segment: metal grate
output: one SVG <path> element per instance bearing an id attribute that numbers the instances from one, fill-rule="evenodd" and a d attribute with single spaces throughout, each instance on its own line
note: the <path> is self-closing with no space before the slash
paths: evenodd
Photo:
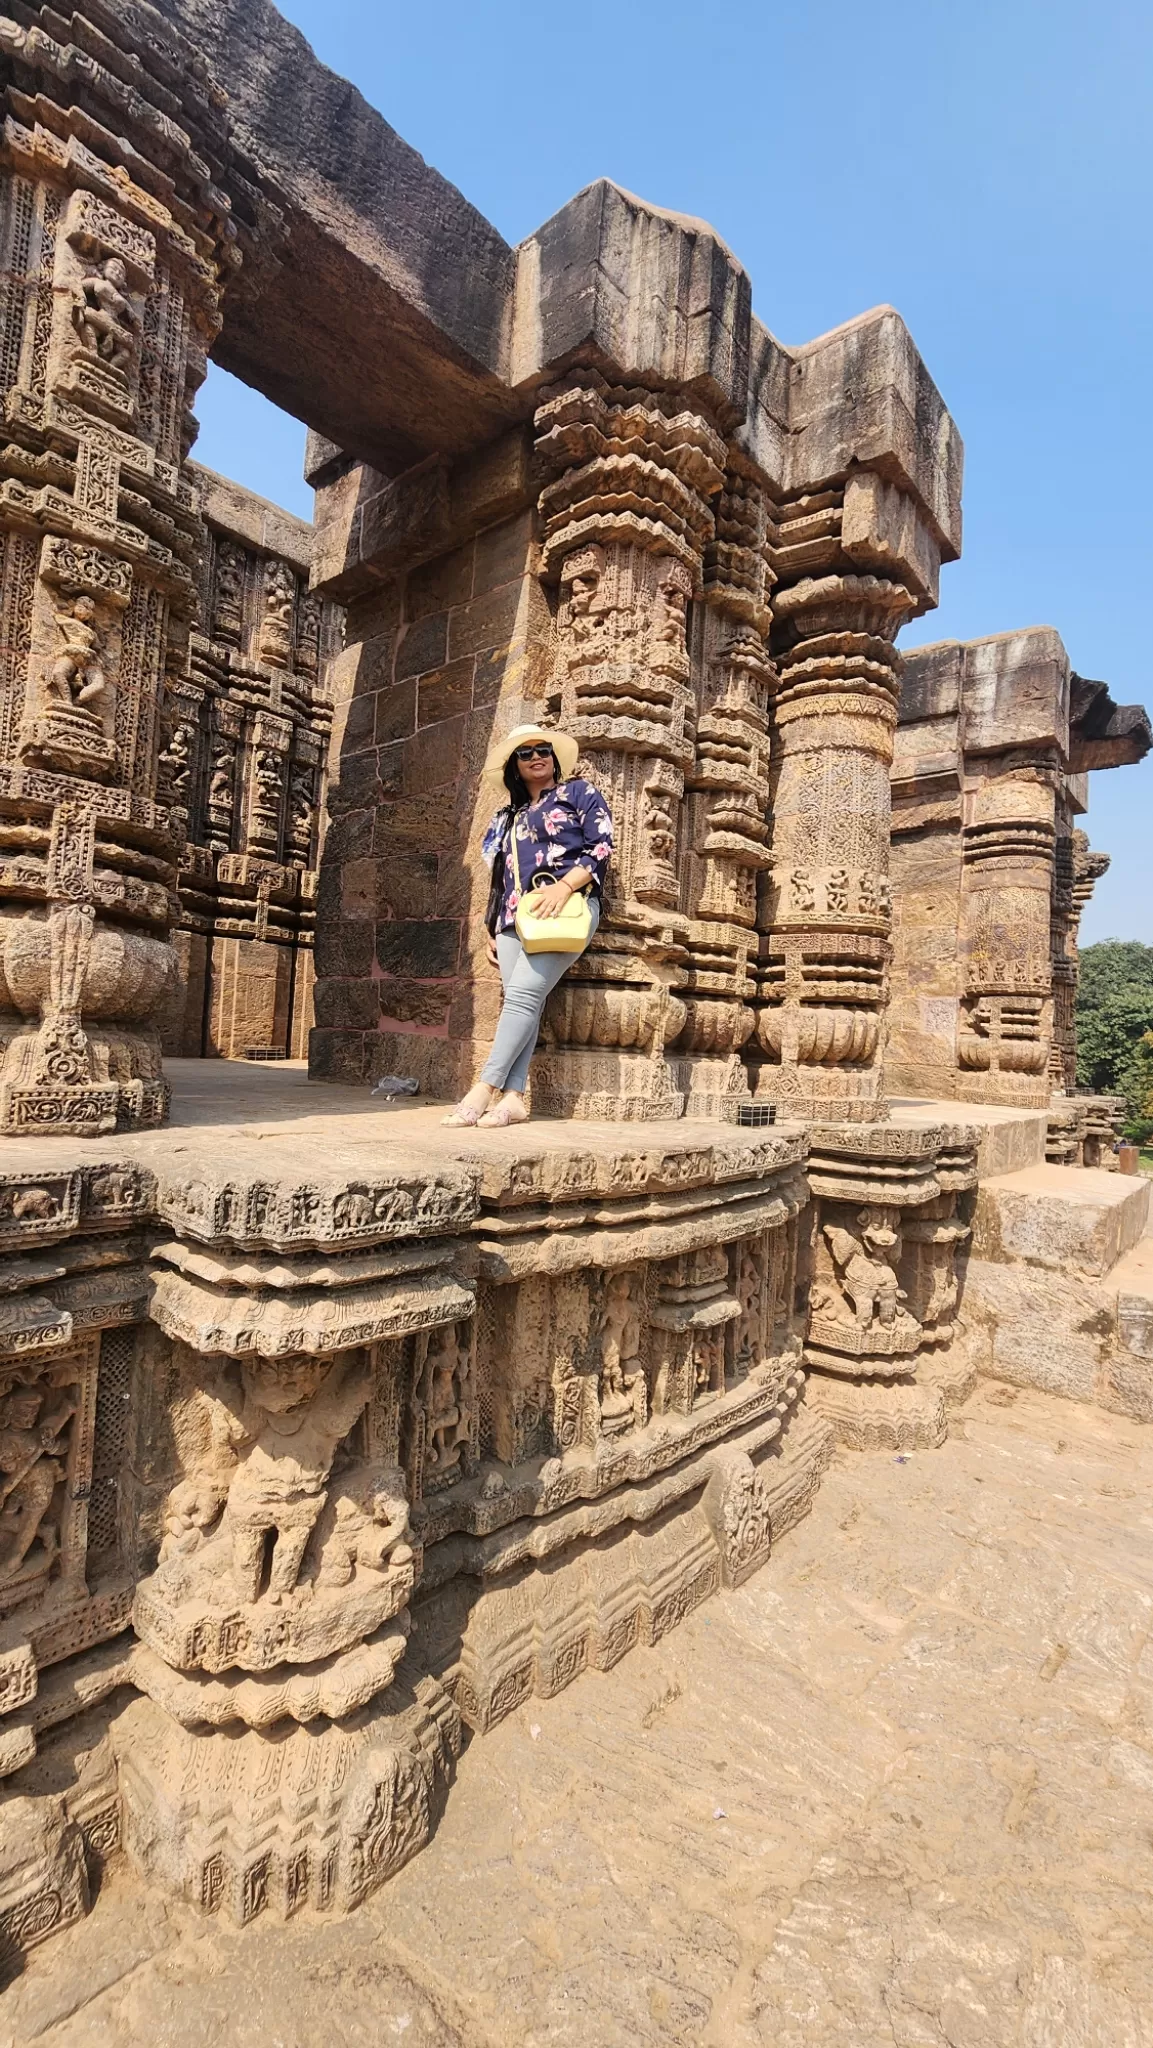
<path id="1" fill-rule="evenodd" d="M 777 1106 L 773 1104 L 752 1103 L 739 1105 L 737 1109 L 736 1121 L 739 1126 L 750 1128 L 765 1128 L 775 1123 Z"/>

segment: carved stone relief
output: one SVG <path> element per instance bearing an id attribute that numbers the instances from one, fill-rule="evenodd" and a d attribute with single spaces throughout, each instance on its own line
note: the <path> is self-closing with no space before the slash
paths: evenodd
<path id="1" fill-rule="evenodd" d="M 957 1262 L 970 1234 L 964 1207 L 977 1178 L 972 1133 L 935 1129 L 910 1130 L 879 1124 L 870 1128 L 829 1128 L 816 1133 L 813 1185 L 820 1198 L 809 1289 L 809 1326 L 805 1357 L 820 1376 L 821 1407 L 849 1445 L 906 1448 L 943 1441 L 946 1405 L 970 1389 L 975 1377 L 956 1312 L 959 1293 Z"/>
<path id="2" fill-rule="evenodd" d="M 292 563 L 259 553 L 246 535 L 233 533 L 226 522 L 237 519 L 236 486 L 224 490 L 210 473 L 194 471 L 209 524 L 210 564 L 203 579 L 199 612 L 188 642 L 185 673 L 169 682 L 170 722 L 192 690 L 204 704 L 201 766 L 192 775 L 198 792 L 189 814 L 180 882 L 181 926 L 196 946 L 200 979 L 189 973 L 172 1049 L 240 1055 L 285 1053 L 287 1021 L 291 1015 L 293 1052 L 305 1050 L 311 1018 L 311 954 L 314 937 L 319 824 L 324 802 L 330 704 L 327 667 L 342 638 L 342 615 L 338 605 L 296 593 L 307 566 L 310 531 L 299 521 L 301 556 Z M 253 943 L 280 948 L 283 997 L 269 1006 L 268 956 L 252 952 Z M 209 984 L 207 1038 L 204 1033 L 205 979 Z"/>
<path id="3" fill-rule="evenodd" d="M 62 51 L 41 29 L 14 25 L 5 46 L 10 84 L 1 229 L 12 263 L 0 318 L 4 400 L 15 438 L 0 458 L 0 524 L 23 537 L 5 552 L 23 576 L 0 593 L 0 639 L 14 651 L 0 742 L 0 794 L 32 824 L 79 805 L 94 814 L 100 848 L 84 894 L 54 895 L 46 869 L 26 866 L 17 914 L 5 921 L 5 979 L 16 1016 L 41 1022 L 8 1032 L 0 1059 L 0 1124 L 9 1135 L 54 1130 L 87 1135 L 160 1121 L 167 1111 L 153 1004 L 177 964 L 167 944 L 176 843 L 193 804 L 185 786 L 196 774 L 185 718 L 161 718 L 161 678 L 178 668 L 202 533 L 192 497 L 180 484 L 182 394 L 219 328 L 217 276 L 228 270 L 220 212 L 197 212 L 205 168 L 187 132 L 148 115 L 146 92 L 126 102 L 123 80 L 90 53 L 83 60 L 93 113 L 107 91 L 109 161 L 40 120 L 24 125 L 39 92 L 66 88 Z M 173 818 L 157 802 L 158 776 L 172 792 Z M 184 223 L 203 218 L 197 244 Z"/>

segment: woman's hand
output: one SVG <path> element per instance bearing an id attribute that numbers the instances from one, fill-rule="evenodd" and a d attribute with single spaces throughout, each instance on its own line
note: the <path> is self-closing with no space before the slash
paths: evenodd
<path id="1" fill-rule="evenodd" d="M 567 882 L 559 881 L 535 887 L 531 895 L 531 907 L 533 914 L 545 919 L 555 919 L 573 892 Z"/>
<path id="2" fill-rule="evenodd" d="M 486 933 L 486 956 L 490 964 L 499 968 L 499 956 L 497 950 L 495 938 L 491 933 Z"/>

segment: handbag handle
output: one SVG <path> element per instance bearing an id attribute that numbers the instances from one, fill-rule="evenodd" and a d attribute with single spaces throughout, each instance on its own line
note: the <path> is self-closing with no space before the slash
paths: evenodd
<path id="1" fill-rule="evenodd" d="M 518 900 L 524 893 L 520 876 L 517 846 L 516 824 L 520 812 L 514 812 L 510 830 L 515 884 Z M 542 878 L 552 882 L 564 881 L 563 877 L 546 874 Z M 581 896 L 585 894 L 589 885 L 586 884 L 584 888 L 574 891 L 570 890 L 570 894 Z M 533 876 L 530 887 L 537 886 L 538 878 L 542 877 L 542 870 Z"/>

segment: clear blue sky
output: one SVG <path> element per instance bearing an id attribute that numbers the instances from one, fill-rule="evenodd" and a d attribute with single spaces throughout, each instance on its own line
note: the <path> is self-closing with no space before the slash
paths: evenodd
<path id="1" fill-rule="evenodd" d="M 1150 131 L 1153 124 L 1153 7 L 1143 0 L 715 0 L 713 6 L 633 0 L 594 10 L 471 0 L 281 0 L 322 59 L 345 76 L 515 244 L 593 178 L 604 174 L 659 204 L 708 218 L 750 271 L 758 314 L 785 343 L 801 343 L 881 301 L 901 310 L 966 440 L 964 559 L 944 571 L 940 611 L 910 628 L 904 645 L 1051 622 L 1081 673 L 1108 680 L 1118 700 L 1153 702 L 1150 478 L 1153 474 L 1153 257 Z M 1115 857 L 1085 919 L 1082 942 L 1113 935 L 1153 942 L 1153 756 L 1142 766 L 1095 777 L 1087 822 L 1094 842 Z M 300 482 L 303 430 L 216 370 L 201 394 L 199 458 L 309 517 L 311 495 Z"/>

